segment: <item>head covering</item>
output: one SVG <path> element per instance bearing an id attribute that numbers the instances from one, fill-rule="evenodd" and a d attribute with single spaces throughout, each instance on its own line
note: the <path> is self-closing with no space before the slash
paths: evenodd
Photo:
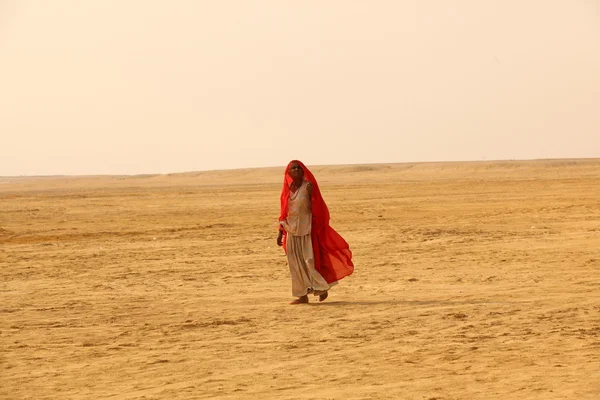
<path id="1" fill-rule="evenodd" d="M 312 226 L 311 235 L 316 269 L 328 283 L 333 283 L 352 273 L 354 269 L 351 252 L 348 244 L 329 224 L 330 216 L 328 208 L 322 196 L 316 179 L 309 169 L 301 162 L 293 159 L 287 166 L 285 170 L 283 186 L 280 199 L 281 204 L 280 221 L 286 220 L 290 193 L 290 186 L 294 179 L 289 174 L 292 163 L 297 163 L 302 169 L 304 173 L 303 179 L 311 183 L 313 187 L 311 196 L 312 210 Z M 283 248 L 285 252 L 287 235 L 285 236 Z"/>
<path id="2" fill-rule="evenodd" d="M 311 197 L 312 203 L 312 210 L 313 220 L 312 229 L 313 231 L 318 230 L 323 226 L 329 223 L 330 216 L 329 211 L 323 199 L 316 179 L 309 169 L 301 162 L 297 160 L 292 160 L 288 165 L 285 170 L 283 186 L 281 194 L 281 212 L 279 220 L 282 221 L 287 217 L 287 206 L 290 195 L 290 186 L 293 181 L 293 179 L 290 174 L 291 165 L 296 162 L 302 169 L 304 173 L 303 180 L 310 182 L 312 185 L 312 193 Z"/>

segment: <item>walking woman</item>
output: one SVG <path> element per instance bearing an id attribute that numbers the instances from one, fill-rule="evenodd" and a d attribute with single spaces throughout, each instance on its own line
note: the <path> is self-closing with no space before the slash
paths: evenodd
<path id="1" fill-rule="evenodd" d="M 292 295 L 298 298 L 290 304 L 303 304 L 309 302 L 308 293 L 319 297 L 319 301 L 325 300 L 328 296 L 328 290 L 342 278 L 349 275 L 353 272 L 352 254 L 347 243 L 329 224 L 330 215 L 322 196 L 317 182 L 314 176 L 302 162 L 293 159 L 286 168 L 281 196 L 281 209 L 279 231 L 276 244 L 283 247 L 286 253 L 292 281 Z"/>

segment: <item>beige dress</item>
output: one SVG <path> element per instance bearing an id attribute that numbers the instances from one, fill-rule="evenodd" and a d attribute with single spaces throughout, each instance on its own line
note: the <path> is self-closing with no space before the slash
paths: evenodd
<path id="1" fill-rule="evenodd" d="M 312 217 L 310 195 L 307 188 L 308 181 L 304 181 L 299 189 L 295 192 L 290 194 L 287 218 L 281 224 L 287 233 L 287 239 L 286 250 L 292 283 L 292 295 L 298 297 L 311 293 L 315 295 L 320 295 L 329 289 L 332 285 L 328 284 L 325 280 L 315 269 L 314 256 L 311 237 Z"/>

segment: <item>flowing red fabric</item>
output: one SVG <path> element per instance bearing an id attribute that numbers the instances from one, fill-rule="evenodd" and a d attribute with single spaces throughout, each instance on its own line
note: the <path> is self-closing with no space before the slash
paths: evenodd
<path id="1" fill-rule="evenodd" d="M 304 179 L 312 184 L 312 227 L 311 234 L 315 264 L 315 268 L 323 277 L 329 283 L 333 283 L 353 273 L 354 267 L 352 260 L 352 254 L 347 243 L 329 224 L 330 216 L 329 211 L 322 196 L 317 182 L 314 176 L 304 164 L 297 160 L 292 160 L 286 168 L 281 196 L 281 213 L 279 219 L 281 222 L 287 218 L 288 202 L 290 195 L 290 186 L 293 181 L 292 177 L 289 175 L 291 164 L 295 162 L 300 165 L 304 173 Z M 287 233 L 284 238 L 283 246 L 284 252 L 286 248 Z"/>

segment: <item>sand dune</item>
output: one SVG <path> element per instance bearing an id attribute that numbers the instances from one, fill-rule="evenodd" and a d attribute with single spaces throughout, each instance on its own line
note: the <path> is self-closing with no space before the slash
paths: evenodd
<path id="1" fill-rule="evenodd" d="M 274 242 L 282 168 L 138 176 L 0 178 L 0 222 L 1 320 L 0 397 L 8 399 L 143 399 L 198 398 L 249 399 L 600 399 L 600 159 L 461 163 L 428 163 L 313 167 L 332 213 L 332 225 L 348 240 L 355 255 L 356 272 L 337 285 L 326 302 L 289 307 L 290 285 L 284 255 Z"/>

